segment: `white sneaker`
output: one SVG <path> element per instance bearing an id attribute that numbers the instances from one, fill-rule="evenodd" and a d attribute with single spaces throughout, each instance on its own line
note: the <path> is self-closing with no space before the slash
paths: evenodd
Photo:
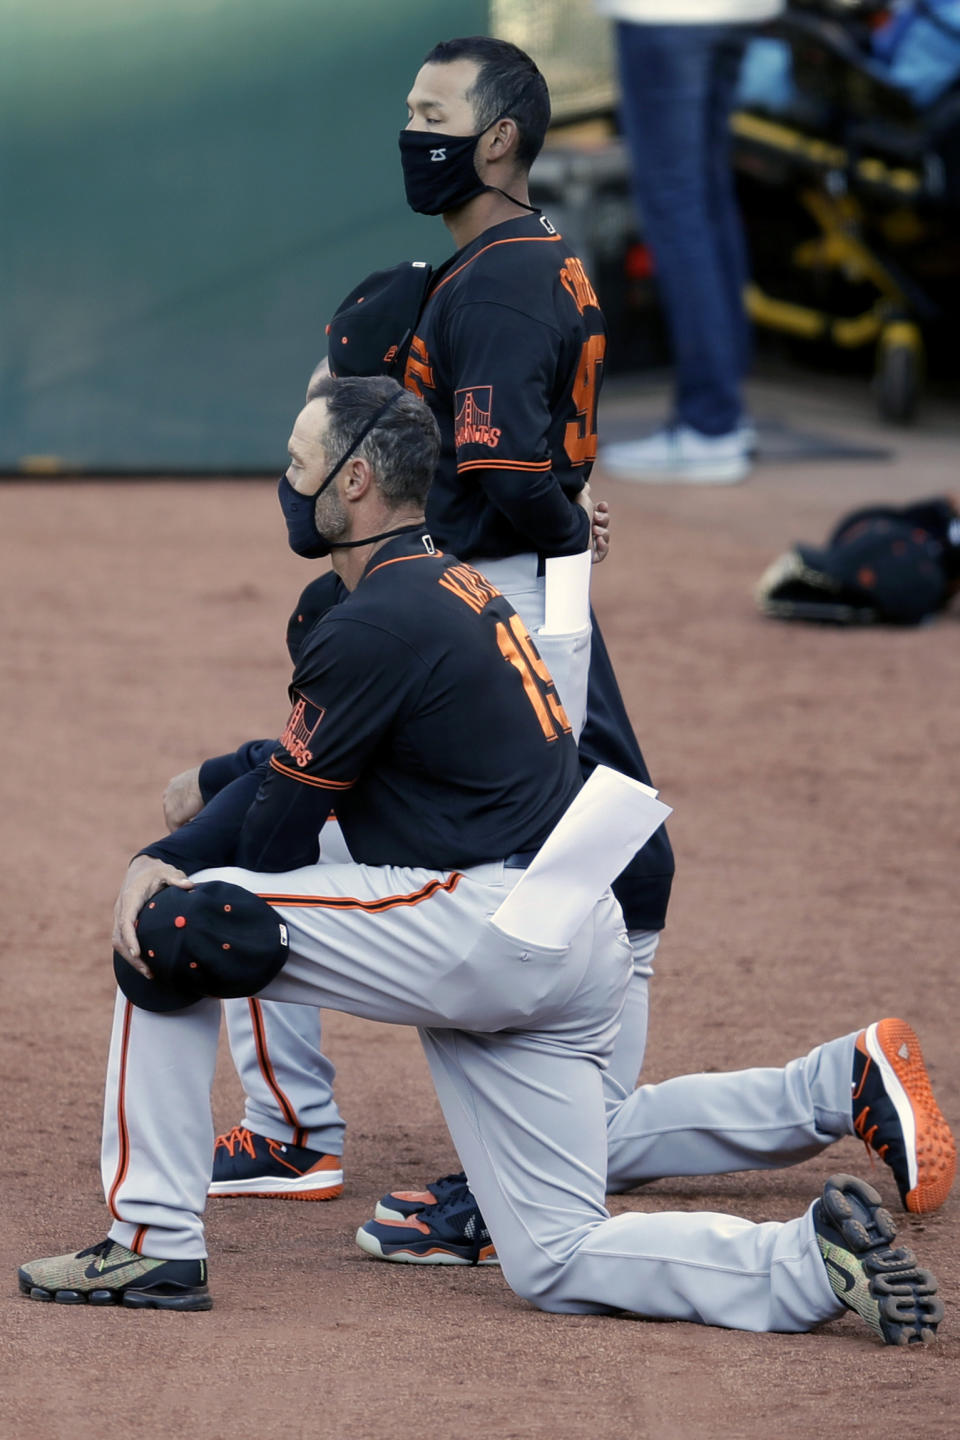
<path id="1" fill-rule="evenodd" d="M 617 443 L 602 447 L 599 458 L 602 466 L 612 477 L 656 483 L 702 483 L 733 484 L 743 479 L 751 469 L 748 428 L 744 425 L 726 435 L 708 436 L 687 426 L 681 425 L 662 429 L 642 440 Z"/>
<path id="2" fill-rule="evenodd" d="M 738 430 L 744 449 L 751 458 L 755 455 L 759 447 L 759 437 L 756 424 L 752 419 L 746 418 L 739 421 Z"/>

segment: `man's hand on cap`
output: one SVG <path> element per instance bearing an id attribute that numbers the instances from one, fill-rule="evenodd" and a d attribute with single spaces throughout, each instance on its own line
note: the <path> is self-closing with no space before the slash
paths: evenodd
<path id="1" fill-rule="evenodd" d="M 136 921 L 145 903 L 162 888 L 169 886 L 190 890 L 194 886 L 184 872 L 154 857 L 141 855 L 134 858 L 129 867 L 115 905 L 114 913 L 113 946 L 140 974 L 149 979 L 153 978 L 150 968 L 141 958 L 136 928 Z"/>

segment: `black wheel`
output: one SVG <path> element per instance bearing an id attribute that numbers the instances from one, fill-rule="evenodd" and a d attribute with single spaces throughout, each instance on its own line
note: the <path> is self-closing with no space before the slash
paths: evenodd
<path id="1" fill-rule="evenodd" d="M 879 344 L 874 384 L 877 405 L 880 413 L 886 420 L 900 424 L 908 424 L 915 418 L 922 388 L 923 368 L 923 349 L 920 334 L 916 327 L 906 322 L 900 322 L 883 332 Z"/>

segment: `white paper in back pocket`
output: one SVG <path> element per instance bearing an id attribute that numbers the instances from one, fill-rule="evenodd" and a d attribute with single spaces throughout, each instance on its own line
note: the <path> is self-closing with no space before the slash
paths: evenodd
<path id="1" fill-rule="evenodd" d="M 597 901 L 628 862 L 673 811 L 658 799 L 658 791 L 605 766 L 597 766 L 533 860 L 491 919 L 500 930 L 520 941 L 547 947 L 568 946 Z"/>

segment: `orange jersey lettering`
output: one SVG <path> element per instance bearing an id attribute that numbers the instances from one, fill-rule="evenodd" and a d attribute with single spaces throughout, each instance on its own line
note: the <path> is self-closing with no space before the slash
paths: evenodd
<path id="1" fill-rule="evenodd" d="M 501 430 L 491 425 L 493 398 L 493 386 L 475 386 L 455 391 L 455 443 L 458 449 L 464 446 L 478 444 L 496 448 L 501 438 Z"/>
<path id="2" fill-rule="evenodd" d="M 325 713 L 324 708 L 311 707 L 311 715 L 312 725 L 308 724 L 306 717 L 308 702 L 302 696 L 296 703 L 288 720 L 286 728 L 280 738 L 280 744 L 294 760 L 299 769 L 305 768 L 313 758 L 310 744 Z"/>
<path id="3" fill-rule="evenodd" d="M 599 302 L 593 287 L 580 260 L 575 255 L 566 258 L 560 273 L 561 282 L 573 298 L 581 315 L 588 306 L 599 308 Z"/>
<path id="4" fill-rule="evenodd" d="M 465 563 L 450 567 L 440 578 L 438 583 L 460 599 L 478 614 L 490 600 L 500 595 L 499 591 L 478 571 Z"/>
<path id="5" fill-rule="evenodd" d="M 405 368 L 404 386 L 419 398 L 423 399 L 423 386 L 434 390 L 435 384 L 433 371 L 428 352 L 424 343 L 417 335 L 413 337 Z"/>
<path id="6" fill-rule="evenodd" d="M 577 418 L 565 425 L 564 448 L 572 465 L 580 465 L 595 459 L 597 451 L 597 398 L 607 340 L 603 334 L 595 334 L 588 337 L 582 349 L 572 393 L 572 401 L 577 411 Z"/>

